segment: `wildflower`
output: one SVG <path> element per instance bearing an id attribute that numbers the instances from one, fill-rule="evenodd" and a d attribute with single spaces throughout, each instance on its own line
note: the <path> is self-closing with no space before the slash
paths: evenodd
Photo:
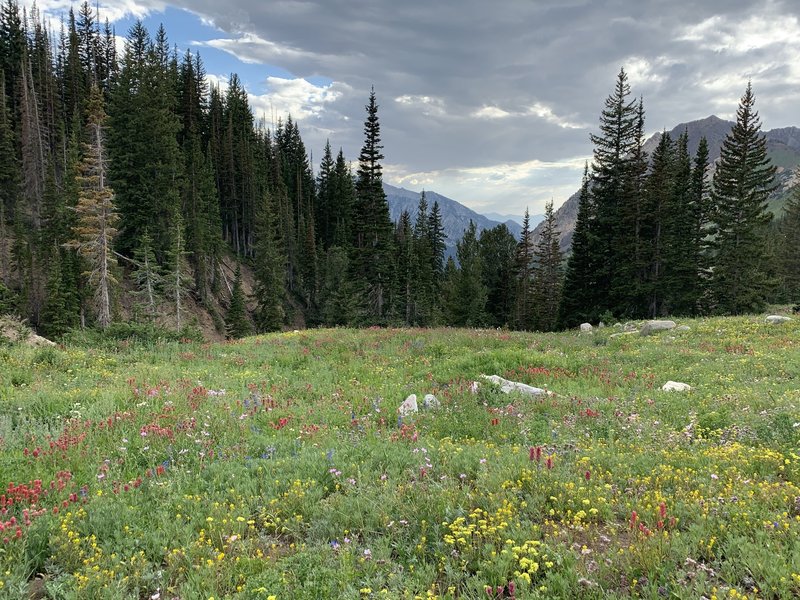
<path id="1" fill-rule="evenodd" d="M 589 481 L 591 477 L 591 474 L 589 470 L 588 469 L 585 473 L 584 478 L 585 476 L 586 481 Z"/>

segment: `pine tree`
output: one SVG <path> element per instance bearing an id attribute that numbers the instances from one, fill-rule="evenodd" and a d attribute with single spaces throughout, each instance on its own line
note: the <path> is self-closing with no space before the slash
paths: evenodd
<path id="1" fill-rule="evenodd" d="M 225 319 L 227 336 L 232 339 L 238 339 L 252 334 L 252 328 L 248 319 L 244 292 L 242 288 L 241 273 L 241 266 L 237 264 L 229 307 Z"/>
<path id="2" fill-rule="evenodd" d="M 504 223 L 491 229 L 482 231 L 479 240 L 479 249 L 482 264 L 486 267 L 482 269 L 482 282 L 487 291 L 486 312 L 488 325 L 496 327 L 508 326 L 511 320 L 514 304 L 514 270 L 517 241 Z"/>
<path id="3" fill-rule="evenodd" d="M 188 260 L 188 253 L 185 248 L 185 229 L 179 213 L 173 221 L 171 236 L 171 243 L 166 253 L 165 270 L 163 285 L 164 292 L 169 301 L 173 304 L 175 313 L 176 327 L 179 331 L 184 325 L 184 318 L 186 310 L 186 302 L 192 281 Z"/>
<path id="4" fill-rule="evenodd" d="M 78 180 L 81 189 L 78 203 L 76 207 L 77 223 L 73 231 L 75 236 L 64 246 L 74 249 L 86 262 L 88 270 L 84 272 L 94 296 L 98 325 L 102 328 L 108 327 L 112 319 L 112 288 L 117 283 L 113 271 L 116 262 L 112 248 L 117 231 L 115 227 L 118 218 L 113 202 L 114 194 L 107 182 L 108 161 L 105 150 L 104 127 L 106 119 L 101 91 L 93 85 L 88 101 L 87 132 L 88 141 L 85 145 L 85 156 L 80 166 Z"/>
<path id="5" fill-rule="evenodd" d="M 383 158 L 376 98 L 373 88 L 366 107 L 367 117 L 364 127 L 365 140 L 359 158 L 356 186 L 356 204 L 354 214 L 353 266 L 357 280 L 364 290 L 367 303 L 365 321 L 375 324 L 384 323 L 391 303 L 390 292 L 392 285 L 392 228 L 388 206 L 382 184 L 382 162 Z"/>
<path id="6" fill-rule="evenodd" d="M 719 312 L 737 314 L 762 310 L 772 283 L 766 272 L 764 228 L 772 220 L 772 213 L 767 210 L 767 198 L 774 189 L 774 176 L 777 168 L 772 165 L 766 151 L 766 139 L 760 132 L 760 120 L 754 108 L 755 99 L 749 82 L 737 110 L 737 122 L 723 142 L 718 166 L 713 178 L 712 199 L 715 211 L 714 246 L 716 252 L 713 265 L 712 286 Z"/>
<path id="7" fill-rule="evenodd" d="M 695 268 L 694 281 L 691 287 L 694 291 L 695 302 L 694 309 L 694 314 L 707 312 L 707 308 L 710 303 L 709 279 L 710 275 L 710 231 L 712 224 L 713 211 L 711 206 L 710 187 L 708 179 L 709 163 L 709 155 L 707 138 L 701 137 L 692 167 L 690 191 L 690 218 L 689 229 L 691 233 L 691 250 L 693 254 Z"/>
<path id="8" fill-rule="evenodd" d="M 600 301 L 595 290 L 598 274 L 597 263 L 605 259 L 597 252 L 596 225 L 596 217 L 597 209 L 590 188 L 590 181 L 587 164 L 584 171 L 583 180 L 580 192 L 577 218 L 572 240 L 571 253 L 567 262 L 558 319 L 558 328 L 568 328 L 586 321 L 595 321 L 602 312 Z"/>
<path id="9" fill-rule="evenodd" d="M 640 160 L 638 149 L 643 128 L 643 113 L 641 102 L 629 101 L 630 89 L 625 71 L 621 68 L 613 93 L 606 99 L 600 120 L 600 135 L 591 134 L 591 140 L 594 145 L 594 157 L 592 165 L 592 194 L 597 213 L 591 225 L 597 244 L 594 251 L 598 253 L 597 270 L 592 289 L 593 295 L 591 304 L 597 305 L 601 313 L 607 310 L 617 313 L 628 312 L 631 281 L 623 266 L 630 262 L 631 247 L 622 240 L 630 238 L 631 223 L 637 219 L 637 206 L 636 186 L 631 183 L 632 174 L 636 172 L 635 161 Z"/>
<path id="10" fill-rule="evenodd" d="M 779 237 L 780 241 L 779 256 L 780 270 L 783 282 L 784 295 L 787 300 L 796 304 L 800 305 L 800 185 L 796 185 L 784 207 L 784 215 L 779 226 Z"/>
<path id="11" fill-rule="evenodd" d="M 414 255 L 414 240 L 410 214 L 404 210 L 398 220 L 394 234 L 395 257 L 396 263 L 395 270 L 396 276 L 395 281 L 396 289 L 394 294 L 395 304 L 393 311 L 397 320 L 406 326 L 410 326 L 416 322 L 417 314 L 416 297 L 414 293 L 414 286 L 416 277 Z"/>
<path id="12" fill-rule="evenodd" d="M 414 324 L 425 326 L 430 325 L 434 319 L 434 308 L 438 294 L 433 251 L 433 247 L 430 230 L 429 212 L 425 190 L 420 195 L 413 232 L 413 266 L 412 293 L 414 300 Z"/>
<path id="13" fill-rule="evenodd" d="M 515 252 L 514 277 L 515 284 L 513 326 L 520 330 L 529 330 L 533 328 L 533 310 L 534 306 L 533 289 L 533 272 L 534 258 L 533 233 L 531 229 L 529 211 L 526 206 L 523 222 L 523 227 L 520 240 L 517 244 Z"/>
<path id="14" fill-rule="evenodd" d="M 458 268 L 454 271 L 450 270 L 447 285 L 447 303 L 448 324 L 461 327 L 478 327 L 486 325 L 486 304 L 488 296 L 488 291 L 483 281 L 483 267 L 475 223 L 470 220 L 470 225 L 457 245 L 456 254 L 458 261 Z"/>
<path id="15" fill-rule="evenodd" d="M 560 233 L 556 228 L 556 222 L 552 199 L 546 203 L 544 224 L 540 237 L 533 254 L 534 266 L 532 275 L 533 281 L 533 294 L 535 309 L 535 329 L 542 331 L 553 331 L 556 326 L 563 282 L 563 254 L 560 248 Z"/>
<path id="16" fill-rule="evenodd" d="M 645 225 L 645 236 L 648 242 L 646 257 L 647 264 L 646 277 L 642 287 L 643 300 L 646 304 L 632 314 L 639 317 L 639 310 L 650 319 L 663 315 L 666 290 L 666 281 L 665 272 L 667 268 L 666 254 L 669 247 L 669 240 L 667 234 L 668 222 L 674 209 L 672 202 L 674 184 L 675 148 L 673 140 L 667 132 L 663 132 L 653 156 L 651 168 L 646 187 L 647 217 Z"/>
<path id="17" fill-rule="evenodd" d="M 157 316 L 157 312 L 163 278 L 159 271 L 153 247 L 152 239 L 147 230 L 142 233 L 141 238 L 134 253 L 134 267 L 131 276 L 138 289 L 132 294 L 138 298 L 141 309 L 148 320 L 153 320 Z"/>
<path id="18" fill-rule="evenodd" d="M 259 210 L 257 220 L 254 264 L 255 286 L 254 294 L 257 304 L 255 315 L 257 332 L 279 331 L 285 319 L 284 303 L 285 289 L 285 279 L 284 256 L 282 250 L 282 240 L 275 219 L 275 207 L 266 197 Z"/>

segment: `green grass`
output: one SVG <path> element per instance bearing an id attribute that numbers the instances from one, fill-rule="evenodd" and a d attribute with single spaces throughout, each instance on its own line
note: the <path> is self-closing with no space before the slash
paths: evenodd
<path id="1" fill-rule="evenodd" d="M 686 321 L 691 331 L 611 338 L 613 327 L 589 335 L 460 330 L 319 330 L 270 335 L 217 345 L 188 341 L 75 338 L 67 348 L 0 347 L 0 507 L 0 596 L 67 598 L 627 598 L 788 598 L 800 593 L 800 320 L 773 327 L 754 317 Z M 553 391 L 547 398 L 504 394 L 485 383 L 473 394 L 469 385 L 483 374 L 496 374 Z M 409 393 L 435 393 L 442 406 L 400 421 L 396 408 Z M 669 379 L 691 384 L 691 393 L 666 393 L 659 389 Z"/>

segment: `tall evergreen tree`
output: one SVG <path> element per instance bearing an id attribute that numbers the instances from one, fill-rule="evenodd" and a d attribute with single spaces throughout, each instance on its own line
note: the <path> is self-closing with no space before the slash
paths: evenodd
<path id="1" fill-rule="evenodd" d="M 226 333 L 229 338 L 238 339 L 246 336 L 252 334 L 252 328 L 248 319 L 245 296 L 242 286 L 241 265 L 237 265 L 229 306 L 225 319 L 226 325 Z"/>
<path id="2" fill-rule="evenodd" d="M 429 212 L 425 190 L 420 195 L 413 232 L 413 267 L 412 292 L 415 307 L 413 323 L 424 326 L 431 325 L 435 318 L 435 307 L 438 295 L 438 286 L 430 225 Z"/>
<path id="3" fill-rule="evenodd" d="M 713 176 L 712 199 L 715 211 L 714 246 L 716 253 L 713 266 L 712 285 L 718 309 L 721 313 L 738 314 L 761 310 L 765 303 L 772 282 L 766 270 L 764 235 L 765 228 L 772 218 L 772 213 L 767 210 L 767 197 L 775 189 L 774 176 L 776 171 L 767 154 L 765 137 L 760 133 L 760 120 L 754 108 L 755 99 L 749 82 L 737 110 L 737 122 L 723 142 L 718 166 Z"/>
<path id="4" fill-rule="evenodd" d="M 491 229 L 482 231 L 479 240 L 479 250 L 483 267 L 482 272 L 482 282 L 487 291 L 486 308 L 487 324 L 495 327 L 508 326 L 511 321 L 514 303 L 514 270 L 517 241 L 504 223 Z"/>
<path id="5" fill-rule="evenodd" d="M 390 304 L 390 290 L 392 286 L 392 228 L 387 201 L 382 184 L 382 149 L 376 97 L 373 88 L 366 107 L 367 115 L 364 127 L 365 140 L 359 158 L 356 186 L 356 201 L 353 226 L 353 267 L 360 286 L 365 290 L 367 322 L 379 324 L 385 322 Z"/>
<path id="6" fill-rule="evenodd" d="M 521 236 L 515 250 L 514 279 L 515 283 L 514 298 L 513 325 L 518 330 L 530 330 L 534 327 L 533 311 L 534 307 L 533 286 L 533 277 L 534 255 L 533 233 L 530 226 L 530 217 L 528 208 L 526 208 Z"/>
<path id="7" fill-rule="evenodd" d="M 784 207 L 784 215 L 779 227 L 780 248 L 778 255 L 780 267 L 780 272 L 783 282 L 783 295 L 785 299 L 800 305 L 800 185 L 796 185 Z"/>
<path id="8" fill-rule="evenodd" d="M 713 211 L 710 194 L 710 185 L 708 177 L 709 165 L 709 153 L 707 140 L 704 135 L 699 142 L 692 166 L 690 192 L 690 212 L 691 250 L 694 256 L 695 271 L 694 280 L 691 286 L 695 300 L 694 313 L 702 313 L 706 311 L 709 304 L 710 248 L 711 244 L 710 231 L 712 225 Z"/>
<path id="9" fill-rule="evenodd" d="M 597 264 L 597 271 L 592 291 L 594 295 L 592 304 L 598 305 L 603 313 L 606 309 L 619 314 L 629 311 L 630 280 L 622 266 L 630 261 L 630 248 L 621 240 L 629 238 L 629 230 L 637 218 L 636 203 L 640 200 L 631 179 L 637 168 L 633 163 L 642 159 L 638 150 L 643 129 L 643 110 L 640 102 L 629 101 L 630 89 L 626 72 L 622 68 L 618 75 L 614 91 L 606 100 L 600 119 L 600 135 L 590 135 L 594 148 L 591 191 L 596 209 L 596 216 L 591 226 L 597 242 L 595 249 L 601 259 Z"/>
<path id="10" fill-rule="evenodd" d="M 457 242 L 456 254 L 458 261 L 458 269 L 450 271 L 446 285 L 447 289 L 447 322 L 451 325 L 463 327 L 481 327 L 487 323 L 486 304 L 488 296 L 488 291 L 483 281 L 483 270 L 484 266 L 481 257 L 479 243 L 476 232 L 477 228 L 474 222 L 470 221 L 470 225 L 464 233 L 462 239 Z"/>
<path id="11" fill-rule="evenodd" d="M 604 260 L 597 250 L 596 227 L 596 219 L 597 209 L 590 188 L 590 181 L 587 164 L 584 171 L 583 180 L 580 192 L 577 218 L 572 240 L 571 253 L 567 262 L 558 319 L 558 328 L 572 327 L 585 321 L 595 321 L 603 311 L 595 290 L 599 273 L 598 262 Z"/>
<path id="12" fill-rule="evenodd" d="M 285 285 L 285 262 L 283 253 L 281 233 L 276 223 L 274 203 L 266 195 L 259 208 L 257 219 L 254 266 L 255 284 L 254 294 L 256 301 L 255 321 L 258 332 L 278 331 L 283 324 L 285 315 L 284 307 Z"/>
<path id="13" fill-rule="evenodd" d="M 544 224 L 537 244 L 533 254 L 534 263 L 533 274 L 533 294 L 535 309 L 535 329 L 542 331 L 553 331 L 556 326 L 563 282 L 563 254 L 560 248 L 560 233 L 556 228 L 556 222 L 552 199 L 546 203 Z"/>

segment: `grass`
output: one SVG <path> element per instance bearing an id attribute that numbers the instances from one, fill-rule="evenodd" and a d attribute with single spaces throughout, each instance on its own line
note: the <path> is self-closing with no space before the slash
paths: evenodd
<path id="1" fill-rule="evenodd" d="M 690 331 L 612 338 L 613 327 L 587 335 L 455 330 L 318 330 L 279 334 L 214 345 L 186 340 L 148 343 L 147 338 L 74 340 L 65 348 L 0 347 L 0 551 L 0 598 L 247 598 L 788 598 L 800 593 L 800 320 L 773 327 L 754 317 L 686 321 Z M 504 394 L 485 383 L 473 394 L 470 383 L 492 373 L 553 391 L 547 398 Z M 397 406 L 410 394 L 435 393 L 442 406 L 399 420 Z M 685 394 L 660 391 L 667 379 L 689 383 L 693 389 Z"/>

